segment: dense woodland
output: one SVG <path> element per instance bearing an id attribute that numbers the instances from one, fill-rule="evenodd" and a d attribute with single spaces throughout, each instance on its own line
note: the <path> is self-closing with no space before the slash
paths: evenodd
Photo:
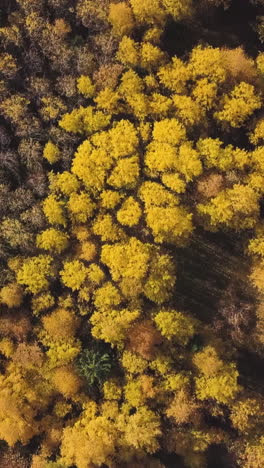
<path id="1" fill-rule="evenodd" d="M 0 452 L 0 468 L 264 468 L 264 111 L 264 0 L 64 0 L 0 0 Z"/>

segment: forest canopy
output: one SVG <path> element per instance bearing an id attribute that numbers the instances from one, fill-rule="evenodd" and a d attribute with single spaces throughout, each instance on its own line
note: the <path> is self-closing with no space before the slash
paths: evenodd
<path id="1" fill-rule="evenodd" d="M 264 65 L 263 0 L 247 0 L 240 13 L 241 29 L 235 19 L 239 6 L 231 0 L 156 0 L 72 0 L 4 0 L 0 6 L 0 316 L 0 466 L 14 468 L 216 468 L 262 468 L 264 464 L 264 404 L 262 367 L 264 356 L 264 233 L 263 210 L 264 180 Z"/>

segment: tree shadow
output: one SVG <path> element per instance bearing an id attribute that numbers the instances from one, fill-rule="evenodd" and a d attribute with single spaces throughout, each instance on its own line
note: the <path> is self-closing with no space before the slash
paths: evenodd
<path id="1" fill-rule="evenodd" d="M 252 5 L 249 1 L 233 0 L 230 7 L 225 10 L 221 7 L 215 8 L 211 8 L 207 11 L 201 10 L 191 22 L 181 22 L 169 21 L 166 27 L 162 38 L 163 48 L 171 56 L 185 57 L 198 44 L 210 45 L 214 47 L 220 47 L 235 48 L 242 45 L 248 55 L 256 57 L 262 46 L 257 34 L 253 28 L 256 23 L 256 19 L 260 11 L 259 7 Z"/>
<path id="2" fill-rule="evenodd" d="M 231 282 L 235 282 L 239 285 L 241 290 L 245 291 L 247 276 L 249 269 L 249 261 L 244 254 L 244 239 L 238 235 L 219 233 L 211 233 L 198 228 L 193 239 L 187 247 L 175 249 L 176 277 L 177 277 L 174 298 L 178 308 L 180 307 L 184 310 L 188 310 L 198 318 L 206 322 L 211 322 L 218 309 L 218 304 Z"/>
<path id="3" fill-rule="evenodd" d="M 208 448 L 207 453 L 207 463 L 208 463 L 207 467 L 210 468 L 234 468 L 235 466 L 234 461 L 228 452 L 225 446 L 220 444 L 219 445 L 213 444 Z"/>

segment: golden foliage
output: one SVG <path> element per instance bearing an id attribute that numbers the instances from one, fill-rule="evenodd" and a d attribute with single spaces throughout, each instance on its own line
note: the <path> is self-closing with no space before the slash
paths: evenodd
<path id="1" fill-rule="evenodd" d="M 11 54 L 5 53 L 1 53 L 0 56 L 0 72 L 9 79 L 14 77 L 16 75 L 18 68 L 16 62 L 14 58 Z"/>
<path id="2" fill-rule="evenodd" d="M 233 426 L 243 434 L 248 434 L 257 424 L 261 423 L 264 414 L 263 409 L 263 402 L 257 399 L 253 398 L 246 398 L 239 401 L 232 406 L 230 418 Z"/>
<path id="3" fill-rule="evenodd" d="M 252 283 L 259 291 L 260 293 L 264 288 L 264 265 L 262 261 L 254 265 L 253 264 L 252 270 L 250 275 L 250 279 Z"/>
<path id="4" fill-rule="evenodd" d="M 160 0 L 145 0 L 144 3 L 139 0 L 129 0 L 134 14 L 136 19 L 139 23 L 162 24 L 165 16 L 165 13 L 159 1 Z"/>
<path id="5" fill-rule="evenodd" d="M 9 283 L 0 290 L 0 302 L 7 305 L 10 308 L 15 307 L 19 307 L 21 304 L 23 300 L 23 292 L 21 286 L 16 283 Z"/>
<path id="6" fill-rule="evenodd" d="M 66 111 L 66 107 L 61 99 L 57 97 L 53 96 L 40 98 L 43 104 L 41 111 L 42 116 L 44 120 L 48 121 L 57 119 L 60 115 Z"/>
<path id="7" fill-rule="evenodd" d="M 13 356 L 15 348 L 14 344 L 12 340 L 8 338 L 2 338 L 0 341 L 0 350 L 3 355 L 8 358 L 10 358 Z"/>
<path id="8" fill-rule="evenodd" d="M 125 369 L 130 373 L 132 374 L 143 373 L 146 368 L 147 368 L 148 364 L 148 362 L 143 358 L 139 355 L 130 351 L 125 350 L 123 353 L 122 358 L 122 364 Z"/>
<path id="9" fill-rule="evenodd" d="M 43 156 L 50 164 L 54 164 L 55 163 L 60 159 L 61 155 L 59 148 L 54 144 L 50 141 L 46 143 L 46 144 L 43 151 Z"/>
<path id="10" fill-rule="evenodd" d="M 264 454 L 264 438 L 263 436 L 259 438 L 252 442 L 248 442 L 245 449 L 244 453 L 241 456 L 240 462 L 243 463 L 243 468 L 261 468 L 263 464 Z"/>
<path id="11" fill-rule="evenodd" d="M 166 12 L 171 15 L 177 21 L 184 19 L 192 14 L 192 0 L 185 0 L 187 1 L 181 0 L 162 0 L 162 3 L 164 7 Z"/>
<path id="12" fill-rule="evenodd" d="M 80 223 L 85 223 L 88 219 L 92 217 L 95 207 L 95 205 L 89 196 L 86 192 L 83 191 L 79 193 L 72 192 L 70 196 L 67 206 L 69 214 L 72 218 L 73 222 Z"/>
<path id="13" fill-rule="evenodd" d="M 79 390 L 81 386 L 81 380 L 70 367 L 59 367 L 54 370 L 52 379 L 55 389 L 67 398 L 75 395 Z"/>
<path id="14" fill-rule="evenodd" d="M 47 315 L 42 318 L 43 327 L 54 340 L 66 339 L 70 338 L 74 336 L 77 328 L 78 328 L 79 322 L 78 318 L 75 316 L 73 312 L 66 309 L 59 308 L 54 310 L 51 314 Z"/>
<path id="15" fill-rule="evenodd" d="M 25 285 L 28 291 L 34 294 L 39 292 L 48 288 L 49 284 L 48 278 L 53 277 L 52 257 L 45 255 L 40 255 L 35 257 L 29 258 L 24 260 L 22 267 L 18 270 L 17 275 L 17 280 L 19 284 Z"/>
<path id="16" fill-rule="evenodd" d="M 87 261 L 89 262 L 94 260 L 97 254 L 97 249 L 96 244 L 90 241 L 85 241 L 81 243 L 81 249 L 79 257 L 83 260 Z"/>
<path id="17" fill-rule="evenodd" d="M 197 102 L 190 96 L 181 95 L 176 93 L 173 97 L 173 101 L 176 111 L 178 115 L 183 121 L 185 125 L 198 125 L 203 117 L 204 113 L 202 106 Z"/>
<path id="18" fill-rule="evenodd" d="M 124 278 L 134 278 L 142 281 L 148 269 L 148 264 L 150 256 L 150 247 L 148 244 L 144 244 L 135 238 L 132 237 L 128 242 L 122 243 L 117 243 L 114 245 L 105 245 L 102 247 L 101 258 L 102 262 L 107 265 L 110 270 L 113 281 L 119 281 Z"/>
<path id="19" fill-rule="evenodd" d="M 235 86 L 230 95 L 225 95 L 223 99 L 223 109 L 220 111 L 215 113 L 215 117 L 219 120 L 228 122 L 232 127 L 241 127 L 253 112 L 261 107 L 261 97 L 255 93 L 254 86 L 242 81 L 239 85 Z"/>
<path id="20" fill-rule="evenodd" d="M 227 49 L 225 48 L 221 50 L 222 59 L 223 61 L 223 65 L 232 78 L 239 81 L 247 81 L 250 83 L 256 81 L 257 71 L 253 60 L 248 57 L 241 46 L 234 49 Z"/>
<path id="21" fill-rule="evenodd" d="M 257 123 L 254 130 L 250 135 L 250 141 L 255 145 L 259 144 L 259 142 L 264 142 L 264 119 L 260 119 Z"/>
<path id="22" fill-rule="evenodd" d="M 60 231 L 53 228 L 50 228 L 37 235 L 36 241 L 36 245 L 40 248 L 44 250 L 54 251 L 60 253 L 67 248 L 69 244 L 68 241 L 68 235 Z"/>
<path id="23" fill-rule="evenodd" d="M 101 205 L 103 208 L 110 209 L 114 209 L 119 203 L 122 199 L 123 198 L 121 194 L 115 191 L 111 190 L 104 190 L 101 194 L 100 199 Z"/>
<path id="24" fill-rule="evenodd" d="M 82 262 L 78 260 L 72 260 L 74 261 L 69 261 L 64 263 L 64 268 L 60 271 L 60 275 L 64 284 L 68 287 L 72 289 L 73 291 L 76 290 L 80 289 L 86 278 L 87 273 L 87 269 L 86 268 Z"/>
<path id="25" fill-rule="evenodd" d="M 140 171 L 139 164 L 139 160 L 137 155 L 121 159 L 117 162 L 108 179 L 107 180 L 108 184 L 116 189 L 126 188 L 127 189 L 133 188 L 136 184 L 138 180 Z"/>
<path id="26" fill-rule="evenodd" d="M 64 205 L 63 201 L 60 201 L 57 197 L 53 195 L 50 195 L 44 200 L 43 205 L 43 211 L 46 217 L 50 224 L 57 224 L 61 225 L 66 226 L 66 220 L 64 215 L 64 211 L 63 209 Z"/>
<path id="27" fill-rule="evenodd" d="M 154 123 L 153 134 L 153 138 L 157 141 L 163 143 L 167 143 L 173 145 L 177 145 L 181 142 L 186 139 L 186 133 L 185 129 L 181 123 L 176 119 L 165 119 Z"/>
<path id="28" fill-rule="evenodd" d="M 94 302 L 97 309 L 104 311 L 104 310 L 109 311 L 109 308 L 111 312 L 111 310 L 114 306 L 118 306 L 121 302 L 121 296 L 117 288 L 110 282 L 106 282 L 105 284 L 98 289 L 95 293 L 94 298 Z"/>
<path id="29" fill-rule="evenodd" d="M 192 214 L 187 213 L 185 209 L 181 206 L 177 206 L 179 202 L 178 198 L 159 184 L 155 182 L 144 182 L 140 188 L 139 195 L 145 205 L 146 221 L 153 234 L 155 241 L 161 243 L 165 241 L 178 244 L 182 240 L 188 238 L 192 231 Z"/>
<path id="30" fill-rule="evenodd" d="M 181 345 L 185 346 L 193 336 L 195 332 L 196 320 L 180 312 L 172 310 L 160 310 L 154 318 L 157 327 L 163 336 L 170 340 L 172 340 Z"/>
<path id="31" fill-rule="evenodd" d="M 257 68 L 260 73 L 260 74 L 264 74 L 264 53 L 259 53 L 259 55 L 258 55 L 256 60 Z"/>
<path id="32" fill-rule="evenodd" d="M 117 212 L 117 219 L 122 225 L 126 225 L 130 227 L 136 225 L 139 221 L 142 214 L 142 212 L 139 203 L 132 197 L 128 197 Z"/>
<path id="33" fill-rule="evenodd" d="M 85 97 L 90 98 L 94 96 L 95 88 L 95 87 L 92 83 L 91 79 L 87 76 L 82 75 L 82 76 L 79 77 L 77 81 L 77 88 L 79 92 L 85 96 Z"/>
<path id="34" fill-rule="evenodd" d="M 118 383 L 114 380 L 112 379 L 106 381 L 103 386 L 104 396 L 105 399 L 108 400 L 119 400 L 121 397 L 122 393 L 122 389 Z"/>
<path id="35" fill-rule="evenodd" d="M 55 175 L 53 172 L 49 173 L 49 180 L 50 184 L 49 187 L 51 191 L 57 192 L 61 192 L 65 195 L 69 196 L 72 192 L 76 192 L 78 189 L 80 184 L 76 176 L 68 171 L 64 171 L 64 172 Z"/>
<path id="36" fill-rule="evenodd" d="M 197 410 L 198 406 L 192 399 L 184 389 L 177 392 L 174 398 L 166 411 L 166 415 L 173 418 L 177 424 L 182 424 L 191 422 L 193 420 L 194 414 Z"/>
<path id="37" fill-rule="evenodd" d="M 211 47 L 203 48 L 200 46 L 198 46 L 192 50 L 189 64 L 191 73 L 194 78 L 209 78 L 212 82 L 216 83 L 222 83 L 226 78 L 226 71 L 223 65 L 223 61 L 221 51 L 219 48 L 215 48 Z"/>
<path id="38" fill-rule="evenodd" d="M 190 386 L 190 378 L 187 373 L 181 372 L 183 373 L 168 373 L 163 384 L 165 389 L 169 391 L 177 392 L 181 390 L 187 391 Z"/>
<path id="39" fill-rule="evenodd" d="M 169 300 L 172 294 L 173 288 L 175 284 L 176 280 L 175 271 L 175 267 L 174 263 L 169 255 L 161 255 L 157 250 L 155 255 L 153 256 L 150 265 L 149 274 L 146 282 L 144 286 L 144 293 L 146 297 L 157 304 L 161 304 Z"/>
<path id="40" fill-rule="evenodd" d="M 208 204 L 198 204 L 197 207 L 198 212 L 203 215 L 209 216 L 211 225 L 216 228 L 222 225 L 233 227 L 235 229 L 246 229 L 254 227 L 256 223 L 259 210 L 258 197 L 250 186 L 239 184 L 235 184 L 232 188 L 221 191 L 216 197 L 212 198 Z"/>
<path id="41" fill-rule="evenodd" d="M 132 39 L 127 36 L 123 36 L 123 37 L 120 42 L 118 51 L 117 55 L 117 59 L 124 65 L 130 66 L 133 67 L 138 66 L 140 61 L 140 56 L 138 44 Z"/>
<path id="42" fill-rule="evenodd" d="M 196 46 L 186 59 L 170 58 L 163 49 L 163 32 L 167 33 L 167 21 L 188 19 L 198 7 L 190 0 L 76 1 L 76 8 L 68 5 L 68 0 L 48 0 L 44 2 L 18 0 L 22 9 L 7 16 L 8 26 L 0 29 L 6 49 L 21 48 L 26 37 L 31 41 L 28 55 L 36 60 L 36 76 L 29 77 L 27 93 L 12 94 L 12 80 L 18 76 L 20 63 L 8 53 L 0 56 L 3 96 L 0 106 L 2 117 L 8 120 L 16 137 L 23 138 L 18 150 L 23 172 L 22 189 L 6 186 L 5 174 L 17 176 L 16 154 L 5 152 L 5 129 L 0 129 L 0 142 L 3 147 L 0 192 L 3 214 L 1 237 L 3 253 L 8 257 L 12 248 L 16 257 L 7 260 L 8 269 L 3 269 L 0 296 L 3 311 L 0 320 L 2 367 L 0 377 L 0 437 L 11 445 L 19 442 L 26 445 L 34 436 L 41 436 L 40 455 L 32 459 L 32 468 L 74 466 L 81 468 L 96 466 L 161 467 L 161 463 L 148 455 L 163 449 L 184 457 L 184 464 L 193 468 L 206 467 L 206 451 L 211 444 L 233 443 L 223 431 L 208 426 L 200 408 L 223 421 L 228 414 L 233 428 L 244 437 L 239 448 L 246 468 L 258 466 L 262 456 L 262 442 L 259 438 L 263 405 L 261 397 L 239 386 L 231 341 L 225 355 L 213 343 L 214 332 L 210 324 L 205 326 L 187 312 L 174 311 L 173 303 L 188 304 L 177 299 L 184 279 L 181 272 L 185 264 L 185 248 L 197 225 L 199 231 L 245 231 L 249 253 L 254 256 L 250 279 L 261 297 L 264 287 L 264 244 L 260 210 L 264 183 L 263 120 L 257 113 L 262 103 L 262 53 L 254 63 L 240 47 L 232 49 Z M 116 360 L 113 372 L 100 388 L 86 392 L 84 381 L 77 375 L 76 360 L 88 342 L 90 352 L 104 341 L 110 357 Z M 258 353 L 262 352 L 264 340 L 264 308 L 259 304 L 255 316 L 247 320 L 247 306 L 244 321 Z M 54 72 L 54 89 L 48 77 L 40 78 L 38 54 L 43 56 Z M 83 32 L 74 29 L 74 17 L 88 29 L 89 43 L 85 44 Z M 173 295 L 176 280 L 174 255 L 179 258 L 180 289 Z M 240 146 L 245 124 L 251 146 L 245 149 Z M 45 174 L 40 167 L 55 164 L 48 176 L 48 188 L 45 194 Z M 232 314 L 243 318 L 244 307 L 232 303 Z M 218 310 L 222 318 L 213 325 L 221 327 L 227 311 Z M 31 303 L 33 322 L 23 308 Z M 31 208 L 35 195 L 43 200 Z M 23 299 L 22 286 L 32 297 Z M 199 295 L 199 282 L 193 284 L 195 294 Z M 45 16 L 51 7 L 52 24 Z M 32 92 L 37 95 L 37 101 L 29 102 Z M 38 215 L 40 203 L 45 216 Z M 6 310 L 22 306 L 21 311 Z M 57 456 L 61 442 L 61 457 Z"/>
<path id="43" fill-rule="evenodd" d="M 98 339 L 101 339 L 114 345 L 125 340 L 130 326 L 140 315 L 140 310 L 133 310 L 125 309 L 115 310 L 112 308 L 110 309 L 98 312 L 94 312 L 90 319 L 90 323 L 92 324 L 92 328 L 91 332 L 94 337 Z M 97 301 L 98 304 L 98 298 Z"/>
<path id="44" fill-rule="evenodd" d="M 185 90 L 187 81 L 191 78 L 191 74 L 190 70 L 182 60 L 176 57 L 173 57 L 172 62 L 167 65 L 160 67 L 157 74 L 162 84 L 167 87 L 171 91 L 178 93 L 183 93 Z"/>
<path id="45" fill-rule="evenodd" d="M 120 2 L 118 3 L 110 3 L 109 14 L 109 20 L 113 27 L 113 31 L 115 35 L 120 36 L 127 35 L 131 33 L 134 27 L 134 21 L 132 11 L 128 4 L 124 2 Z"/>
<path id="46" fill-rule="evenodd" d="M 40 294 L 33 297 L 32 300 L 32 311 L 34 315 L 38 315 L 41 312 L 52 307 L 55 303 L 55 299 L 49 292 L 45 292 Z"/>
<path id="47" fill-rule="evenodd" d="M 216 102 L 217 94 L 217 86 L 215 82 L 213 80 L 212 82 L 207 79 L 209 78 L 201 78 L 197 80 L 195 85 L 192 91 L 192 94 L 194 98 L 194 101 L 198 103 L 201 107 L 203 110 L 207 111 L 213 108 Z"/>
<path id="48" fill-rule="evenodd" d="M 119 99 L 120 97 L 118 93 L 114 91 L 109 88 L 103 88 L 105 89 L 101 90 L 95 99 L 95 103 L 96 102 L 98 107 L 107 111 L 110 113 L 116 113 L 120 104 Z"/>
<path id="49" fill-rule="evenodd" d="M 204 375 L 209 376 L 213 375 L 220 371 L 224 364 L 222 360 L 218 357 L 216 350 L 211 346 L 206 346 L 203 350 L 195 354 L 193 358 L 193 362 L 197 367 Z"/>
<path id="50" fill-rule="evenodd" d="M 121 241 L 126 238 L 125 233 L 118 225 L 110 214 L 103 214 L 96 217 L 93 223 L 92 228 L 94 234 L 101 237 L 102 242 L 109 242 Z"/>
<path id="51" fill-rule="evenodd" d="M 158 416 L 152 411 L 145 406 L 141 406 L 136 413 L 132 415 L 127 418 L 126 423 L 124 427 L 124 439 L 127 444 L 138 449 L 144 449 L 148 453 L 154 453 L 159 447 L 159 443 L 157 437 L 161 434 L 160 423 Z"/>
<path id="52" fill-rule="evenodd" d="M 205 400 L 211 398 L 215 399 L 217 402 L 226 404 L 230 403 L 234 399 L 241 389 L 241 388 L 237 381 L 239 375 L 237 370 L 235 364 L 231 363 L 222 367 L 221 370 L 214 375 L 210 376 L 204 375 L 195 379 L 196 387 L 196 392 L 197 398 L 201 400 Z"/>
<path id="53" fill-rule="evenodd" d="M 115 446 L 117 441 L 118 435 L 117 429 L 113 423 L 109 419 L 104 416 L 95 416 L 94 419 L 85 418 L 85 412 L 79 421 L 72 426 L 68 426 L 63 433 L 61 449 L 62 460 L 68 465 L 76 464 L 80 468 L 86 468 L 92 463 L 99 466 L 104 463 L 108 463 L 115 454 Z"/>
<path id="54" fill-rule="evenodd" d="M 66 113 L 59 122 L 60 127 L 69 132 L 77 134 L 91 134 L 96 131 L 102 130 L 109 124 L 110 120 L 110 115 L 104 113 L 100 111 L 94 112 L 94 108 L 91 106 L 86 107 L 80 106 L 79 109 L 75 109 L 70 113 Z"/>
<path id="55" fill-rule="evenodd" d="M 145 375 L 142 375 L 137 378 L 134 378 L 128 381 L 124 388 L 125 398 L 129 405 L 135 407 L 139 407 L 145 404 L 150 398 L 154 398 L 156 393 L 153 384 L 153 377 Z"/>

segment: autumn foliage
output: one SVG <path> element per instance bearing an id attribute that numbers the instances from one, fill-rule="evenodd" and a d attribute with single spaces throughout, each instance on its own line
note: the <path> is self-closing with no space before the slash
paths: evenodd
<path id="1" fill-rule="evenodd" d="M 208 35 L 200 18 L 230 8 L 229 0 L 159 0 L 73 0 L 18 0 L 0 8 L 0 318 L 0 437 L 4 442 L 0 449 L 0 467 L 75 468 L 165 468 L 166 456 L 182 460 L 187 468 L 207 468 L 210 453 L 219 445 L 240 468 L 262 468 L 264 461 L 263 421 L 264 402 L 259 381 L 246 363 L 247 357 L 257 364 L 263 356 L 264 334 L 264 244 L 263 203 L 264 185 L 263 52 L 250 57 L 245 46 L 210 45 L 213 41 L 197 40 L 181 54 L 170 51 L 170 27 Z M 260 2 L 251 0 L 251 9 L 258 11 Z M 261 18 L 257 28 L 261 40 Z"/>

